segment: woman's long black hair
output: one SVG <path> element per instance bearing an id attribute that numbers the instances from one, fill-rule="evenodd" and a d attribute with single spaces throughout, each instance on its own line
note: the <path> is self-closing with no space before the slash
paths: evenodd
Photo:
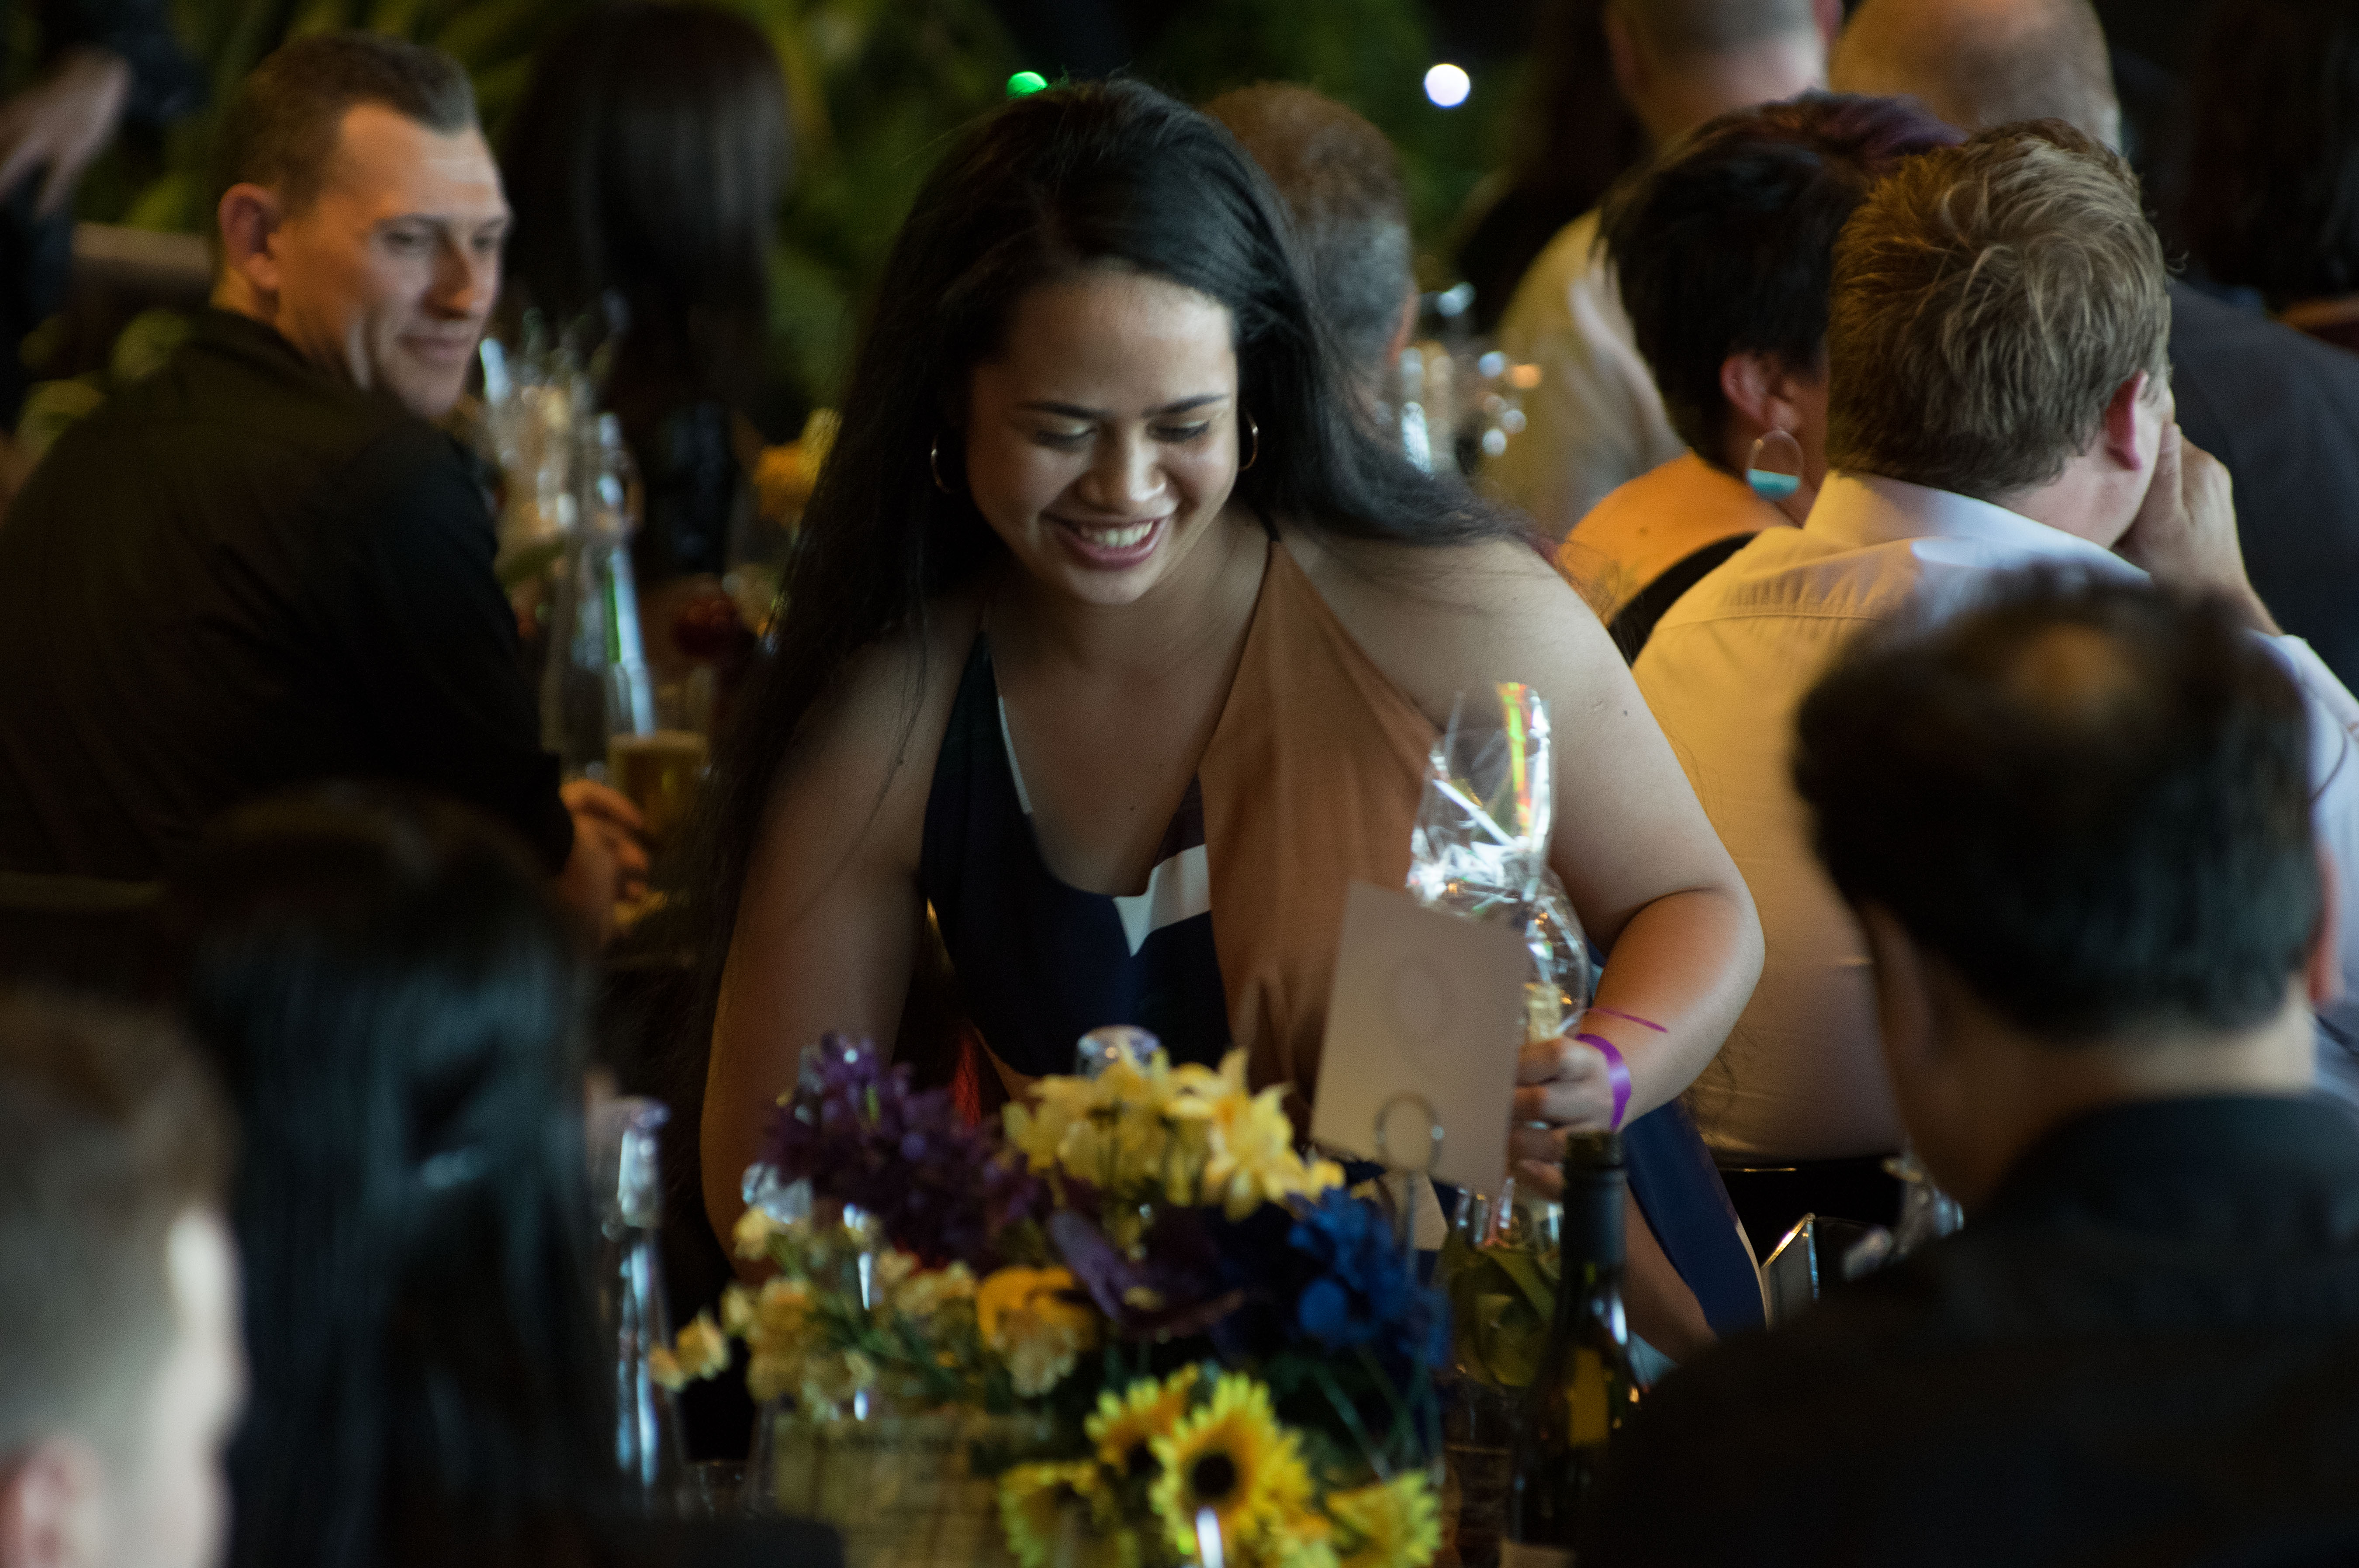
<path id="1" fill-rule="evenodd" d="M 619 295 L 628 314 L 608 393 L 636 437 L 677 402 L 712 400 L 743 406 L 760 378 L 767 319 L 767 255 L 790 166 L 789 113 L 784 80 L 768 38 L 745 17 L 713 5 L 621 0 L 591 7 L 538 52 L 530 83 L 503 137 L 502 173 L 515 217 L 505 265 L 516 302 L 547 311 L 560 327 Z"/>
<path id="2" fill-rule="evenodd" d="M 1355 417 L 1340 354 L 1310 302 L 1282 202 L 1232 135 L 1204 115 L 1141 83 L 1119 81 L 1054 88 L 1009 103 L 969 133 L 930 174 L 890 253 L 843 404 L 842 428 L 804 515 L 800 546 L 787 574 L 776 654 L 747 688 L 708 793 L 702 890 L 710 890 L 705 1004 L 690 1027 L 706 1026 L 743 881 L 784 755 L 807 715 L 860 650 L 888 635 L 921 629 L 929 601 L 977 575 L 1002 549 L 964 492 L 962 424 L 970 371 L 999 351 L 1017 301 L 1035 287 L 1090 266 L 1115 265 L 1169 280 L 1221 302 L 1233 319 L 1240 382 L 1239 413 L 1258 426 L 1257 458 L 1237 476 L 1234 497 L 1263 516 L 1341 535 L 1427 545 L 1517 535 L 1518 525 L 1457 486 L 1423 475 Z M 946 491 L 935 484 L 929 458 L 938 443 Z M 709 1034 L 688 1044 L 700 1065 Z"/>
<path id="3" fill-rule="evenodd" d="M 235 1501 L 231 1564 L 342 1568 L 579 1560 L 579 1522 L 614 1485 L 609 1406 L 590 1280 L 587 1186 L 580 1127 L 583 968 L 541 875 L 503 831 L 461 809 L 343 789 L 288 798 L 242 810 L 213 833 L 168 886 L 163 921 L 178 1000 L 195 1036 L 219 1063 L 244 1126 L 234 1217 L 244 1255 L 252 1403 L 230 1460 Z"/>

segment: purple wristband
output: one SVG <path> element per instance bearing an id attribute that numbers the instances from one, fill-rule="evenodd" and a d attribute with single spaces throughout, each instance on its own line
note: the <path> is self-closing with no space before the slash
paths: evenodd
<path id="1" fill-rule="evenodd" d="M 1618 1049 L 1612 1042 L 1596 1033 L 1583 1033 L 1574 1036 L 1577 1042 L 1591 1045 L 1603 1055 L 1614 1097 L 1613 1116 L 1608 1129 L 1617 1130 L 1622 1127 L 1632 1089 L 1632 1079 L 1626 1062 Z"/>

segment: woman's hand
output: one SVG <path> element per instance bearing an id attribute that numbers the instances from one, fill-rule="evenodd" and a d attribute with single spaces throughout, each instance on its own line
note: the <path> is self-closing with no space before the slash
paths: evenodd
<path id="1" fill-rule="evenodd" d="M 1562 1135 L 1568 1131 L 1603 1131 L 1612 1127 L 1614 1091 L 1604 1055 L 1594 1047 L 1562 1034 L 1550 1040 L 1525 1044 L 1518 1056 L 1509 1156 L 1517 1163 L 1519 1179 L 1533 1175 L 1529 1166 L 1538 1166 L 1552 1184 L 1562 1152 Z"/>

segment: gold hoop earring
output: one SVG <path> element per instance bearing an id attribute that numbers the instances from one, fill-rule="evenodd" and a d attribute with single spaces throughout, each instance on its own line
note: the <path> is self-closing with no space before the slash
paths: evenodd
<path id="1" fill-rule="evenodd" d="M 1251 469 L 1258 460 L 1259 438 L 1257 423 L 1247 414 L 1245 418 L 1251 443 L 1250 456 L 1239 466 L 1237 471 L 1242 472 Z"/>
<path id="2" fill-rule="evenodd" d="M 947 495 L 956 493 L 943 481 L 939 467 L 940 439 L 937 436 L 929 447 L 929 464 L 933 482 L 938 491 Z"/>

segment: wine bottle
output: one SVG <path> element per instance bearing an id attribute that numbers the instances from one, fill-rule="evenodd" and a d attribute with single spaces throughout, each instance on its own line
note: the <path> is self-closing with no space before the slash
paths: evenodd
<path id="1" fill-rule="evenodd" d="M 1553 1318 L 1534 1377 L 1520 1403 L 1511 1457 L 1509 1496 L 1500 1568 L 1566 1568 L 1594 1500 L 1609 1444 L 1637 1400 L 1637 1383 L 1630 1368 L 1623 1302 L 1625 1172 L 1620 1136 L 1610 1132 L 1569 1136 L 1564 1155 L 1560 1264 Z"/>

